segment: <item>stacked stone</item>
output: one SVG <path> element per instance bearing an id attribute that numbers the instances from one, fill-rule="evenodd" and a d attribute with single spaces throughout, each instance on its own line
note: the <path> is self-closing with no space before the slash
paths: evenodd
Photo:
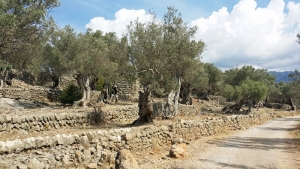
<path id="1" fill-rule="evenodd" d="M 8 115 L 0 116 L 0 132 L 4 132 L 4 131 L 8 132 L 13 131 L 24 131 L 28 132 L 37 131 L 37 132 L 42 131 L 48 131 L 48 130 L 65 128 L 76 127 L 87 126 L 95 123 L 95 121 L 93 117 L 94 112 L 86 113 L 73 113 L 70 112 L 66 113 L 56 113 L 40 114 L 36 114 L 12 115 Z"/>
<path id="2" fill-rule="evenodd" d="M 117 82 L 116 83 L 116 84 L 119 90 L 120 94 L 126 95 L 127 94 L 131 94 L 132 85 L 128 82 L 126 81 L 119 81 Z"/>
<path id="3" fill-rule="evenodd" d="M 180 120 L 177 122 L 171 122 L 167 125 L 160 126 L 154 125 L 128 128 L 105 130 L 100 130 L 92 132 L 84 132 L 79 135 L 78 134 L 62 135 L 58 134 L 54 136 L 40 137 L 33 137 L 22 140 L 18 139 L 10 141 L 0 141 L 0 168 L 72 168 L 70 167 L 78 168 L 82 167 L 87 168 L 101 168 L 114 166 L 116 154 L 119 150 L 124 149 L 139 152 L 146 150 L 151 150 L 154 146 L 165 145 L 169 145 L 173 143 L 182 143 L 197 139 L 201 137 L 218 133 L 223 133 L 227 130 L 233 129 L 237 130 L 275 118 L 275 113 L 263 113 L 265 114 L 231 116 L 220 118 L 211 118 L 209 117 L 202 121 L 188 120 L 190 121 Z M 293 112 L 287 112 L 281 115 L 291 115 Z"/>
<path id="4" fill-rule="evenodd" d="M 104 110 L 102 113 L 102 117 L 101 122 L 106 123 L 112 122 L 117 123 L 126 124 L 131 123 L 139 117 L 138 114 L 138 109 L 137 105 L 132 105 L 134 106 L 126 106 L 116 107 L 115 109 L 109 110 Z"/>
<path id="5" fill-rule="evenodd" d="M 57 101 L 59 96 L 61 93 L 61 91 L 47 88 L 6 88 L 2 88 L 1 87 L 0 92 L 3 98 L 20 99 L 31 101 L 37 101 L 41 100 L 48 99 L 51 101 Z"/>
<path id="6" fill-rule="evenodd" d="M 199 112 L 195 106 L 191 105 L 185 105 L 181 104 L 177 107 L 179 108 L 180 115 L 185 116 L 193 115 L 197 115 Z"/>

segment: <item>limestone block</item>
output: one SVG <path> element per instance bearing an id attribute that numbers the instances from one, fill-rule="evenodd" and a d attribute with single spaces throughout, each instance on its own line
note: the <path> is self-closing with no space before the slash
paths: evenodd
<path id="1" fill-rule="evenodd" d="M 137 162 L 132 155 L 129 150 L 124 149 L 119 151 L 118 152 L 116 156 L 115 163 L 115 169 L 138 169 L 139 167 L 138 163 Z"/>
<path id="2" fill-rule="evenodd" d="M 0 141 L 0 154 L 2 154 L 8 151 L 8 150 L 5 143 L 6 142 Z"/>
<path id="3" fill-rule="evenodd" d="M 47 142 L 44 140 L 46 139 L 40 136 L 39 135 L 36 139 L 35 137 L 36 147 L 38 148 L 43 147 L 47 145 Z"/>
<path id="4" fill-rule="evenodd" d="M 44 164 L 39 161 L 34 157 L 35 158 L 30 158 L 25 161 L 25 165 L 29 168 L 27 169 L 43 169 L 44 168 Z"/>
<path id="5" fill-rule="evenodd" d="M 23 140 L 23 144 L 25 149 L 29 149 L 37 147 L 36 146 L 36 142 L 34 137 L 29 137 L 31 138 L 27 138 Z"/>
<path id="6" fill-rule="evenodd" d="M 169 154 L 171 157 L 180 158 L 184 157 L 186 152 L 186 144 L 184 143 L 176 145 L 172 145 L 171 150 L 170 148 Z"/>
<path id="7" fill-rule="evenodd" d="M 0 124 L 2 124 L 6 121 L 4 117 L 2 116 L 0 116 Z"/>
<path id="8" fill-rule="evenodd" d="M 82 136 L 80 137 L 81 143 L 82 145 L 86 147 L 88 147 L 90 144 L 89 140 L 87 136 Z"/>
<path id="9" fill-rule="evenodd" d="M 72 135 L 68 135 L 62 134 L 62 138 L 63 138 L 64 145 L 70 145 L 74 143 L 75 141 L 74 137 Z"/>
<path id="10" fill-rule="evenodd" d="M 56 141 L 58 145 L 63 145 L 64 143 L 63 137 L 60 135 L 56 135 L 54 136 Z"/>
<path id="11" fill-rule="evenodd" d="M 9 153 L 14 152 L 19 152 L 24 149 L 24 145 L 22 141 L 18 139 L 14 140 L 5 142 L 5 146 L 7 147 L 7 150 Z"/>

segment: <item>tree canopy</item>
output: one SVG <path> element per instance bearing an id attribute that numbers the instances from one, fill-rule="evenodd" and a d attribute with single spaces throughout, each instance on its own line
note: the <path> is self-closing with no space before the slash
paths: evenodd
<path id="1" fill-rule="evenodd" d="M 52 32 L 52 26 L 54 21 L 49 15 L 49 11 L 55 7 L 59 6 L 59 0 L 38 0 L 34 1 L 22 0 L 0 0 L 0 59 L 12 65 L 16 68 L 24 68 L 36 57 L 35 53 L 36 46 L 39 46 L 47 40 L 47 36 Z"/>
<path id="2" fill-rule="evenodd" d="M 244 66 L 241 68 L 235 68 L 227 70 L 224 74 L 224 85 L 225 83 L 224 93 L 227 97 L 234 100 L 243 98 L 244 99 L 252 99 L 256 101 L 257 102 L 264 98 L 270 90 L 270 88 L 269 87 L 273 85 L 275 80 L 275 77 L 269 74 L 266 69 L 256 69 L 251 66 Z"/>

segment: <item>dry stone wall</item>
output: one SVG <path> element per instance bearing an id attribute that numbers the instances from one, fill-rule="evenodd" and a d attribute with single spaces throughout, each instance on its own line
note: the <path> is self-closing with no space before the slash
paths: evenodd
<path id="1" fill-rule="evenodd" d="M 0 97 L 6 98 L 17 99 L 22 99 L 32 101 L 43 101 L 46 99 L 50 100 L 51 101 L 57 101 L 59 96 L 61 93 L 61 91 L 48 88 L 36 87 L 32 87 L 34 88 L 0 88 Z"/>
<path id="2" fill-rule="evenodd" d="M 1 98 L 22 99 L 32 101 L 46 101 L 46 99 L 49 101 L 59 101 L 59 97 L 62 92 L 61 90 L 48 88 L 39 86 L 31 87 L 33 86 L 26 86 L 24 87 L 12 87 L 0 88 L 0 98 Z M 122 81 L 117 83 L 118 87 L 120 88 L 119 93 L 119 98 L 125 100 L 130 99 L 134 96 L 133 95 L 132 91 L 131 93 L 132 85 L 125 81 Z M 101 93 L 100 91 L 91 91 L 91 100 L 90 98 L 91 103 L 95 104 L 99 101 L 99 97 Z"/>
<path id="3" fill-rule="evenodd" d="M 5 98 L 18 99 L 32 101 L 59 101 L 59 99 L 58 99 L 62 92 L 61 90 L 52 89 L 50 88 L 37 87 L 34 87 L 30 88 L 0 88 L 0 98 Z M 97 91 L 92 91 L 91 94 L 91 102 L 93 103 L 97 103 L 101 92 Z"/>
<path id="4" fill-rule="evenodd" d="M 94 131 L 88 132 L 84 132 L 80 134 L 58 134 L 54 136 L 28 138 L 23 140 L 18 139 L 11 141 L 0 141 L 0 168 L 62 168 L 81 167 L 88 168 L 92 166 L 100 168 L 105 168 L 109 166 L 113 166 L 115 162 L 114 160 L 118 150 L 123 149 L 139 152 L 147 150 L 151 150 L 155 146 L 172 144 L 173 143 L 182 143 L 197 139 L 202 137 L 224 132 L 227 130 L 237 130 L 267 121 L 276 117 L 274 113 L 263 113 L 265 114 L 243 115 L 238 115 L 219 118 L 208 118 L 202 121 L 187 120 L 180 120 L 177 122 L 171 122 L 166 125 L 150 125 L 137 127 Z M 292 115 L 292 112 L 287 112 L 281 115 Z"/>
<path id="5" fill-rule="evenodd" d="M 36 132 L 52 130 L 58 129 L 79 128 L 96 124 L 103 123 L 131 124 L 135 120 L 138 118 L 138 109 L 137 105 L 129 105 L 127 106 L 117 106 L 114 108 L 104 109 L 100 112 L 96 113 L 93 109 L 88 109 L 84 111 L 83 110 L 70 108 L 71 109 L 53 109 L 47 108 L 31 109 L 27 111 L 23 110 L 20 112 L 3 112 L 8 115 L 0 115 L 0 132 L 10 132 L 14 131 L 21 132 L 31 132 L 36 131 Z M 180 105 L 179 109 L 187 115 L 192 113 L 196 115 L 196 110 L 194 106 Z"/>

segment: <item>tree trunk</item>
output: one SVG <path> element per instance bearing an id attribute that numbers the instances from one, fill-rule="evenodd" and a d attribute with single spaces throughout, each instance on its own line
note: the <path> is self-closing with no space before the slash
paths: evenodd
<path id="1" fill-rule="evenodd" d="M 153 110 L 151 104 L 151 95 L 150 86 L 146 86 L 148 87 L 144 87 L 144 92 L 139 92 L 139 100 L 138 104 L 139 110 L 139 118 L 132 123 L 132 125 L 140 125 L 151 122 L 153 121 L 151 117 Z"/>
<path id="2" fill-rule="evenodd" d="M 52 89 L 54 89 L 58 87 L 59 85 L 59 75 L 52 75 L 51 79 L 53 84 L 52 87 Z"/>
<path id="3" fill-rule="evenodd" d="M 82 99 L 78 101 L 76 101 L 74 102 L 74 106 L 81 106 L 86 107 L 87 105 L 90 101 L 90 96 L 91 92 L 90 85 L 90 76 L 85 76 L 79 73 L 76 76 L 75 74 L 75 78 L 82 91 Z"/>
<path id="4" fill-rule="evenodd" d="M 190 84 L 188 83 L 183 83 L 180 90 L 180 96 L 182 99 L 180 103 L 182 104 L 191 105 L 192 105 L 192 101 L 191 94 L 192 88 Z"/>
<path id="5" fill-rule="evenodd" d="M 99 99 L 101 102 L 108 103 L 110 102 L 111 94 L 111 88 L 109 83 L 104 82 L 102 91 L 101 92 L 100 99 Z"/>
<path id="6" fill-rule="evenodd" d="M 248 109 L 247 110 L 243 110 L 243 114 L 247 114 L 246 115 L 250 113 L 252 109 L 254 101 L 253 99 L 249 99 L 248 102 Z"/>
<path id="7" fill-rule="evenodd" d="M 296 111 L 297 109 L 297 108 L 293 101 L 292 97 L 289 97 L 289 101 L 291 108 L 291 110 Z"/>
<path id="8" fill-rule="evenodd" d="M 178 86 L 177 91 L 173 91 L 173 90 L 169 93 L 166 105 L 165 106 L 165 111 L 163 115 L 165 119 L 166 118 L 175 117 L 178 113 L 178 104 L 180 91 L 181 85 L 181 81 L 180 76 L 177 76 L 176 78 Z"/>
<path id="9" fill-rule="evenodd" d="M 206 94 L 205 97 L 206 100 L 209 101 L 210 101 L 210 96 L 212 92 L 210 89 L 209 89 Z"/>
<path id="10" fill-rule="evenodd" d="M 7 85 L 12 85 L 12 80 L 16 77 L 18 76 L 18 71 L 17 73 L 15 69 L 11 70 L 13 69 L 9 70 L 6 70 L 1 72 L 0 77 L 0 87 L 3 87 L 5 83 Z"/>
<path id="11" fill-rule="evenodd" d="M 98 78 L 93 78 L 90 83 L 91 90 L 95 90 L 96 88 L 96 84 L 98 80 Z"/>
<path id="12" fill-rule="evenodd" d="M 231 106 L 227 106 L 222 109 L 223 113 L 230 114 L 238 114 L 240 110 L 245 102 L 245 99 L 241 99 L 239 102 Z M 250 109 L 251 111 L 251 108 Z"/>

